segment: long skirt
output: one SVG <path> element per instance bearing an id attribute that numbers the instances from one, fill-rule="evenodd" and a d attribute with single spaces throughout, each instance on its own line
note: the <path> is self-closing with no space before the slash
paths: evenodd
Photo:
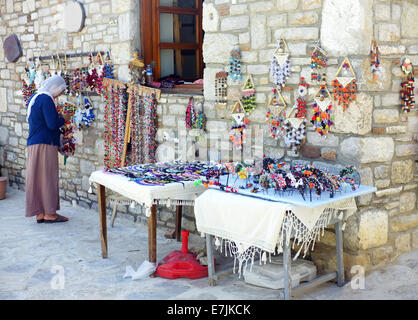
<path id="1" fill-rule="evenodd" d="M 58 180 L 59 175 L 58 156 L 58 147 L 45 144 L 35 144 L 37 145 L 32 145 L 27 148 L 27 156 L 26 187 L 26 217 L 34 216 L 42 213 L 49 214 L 56 214 L 56 211 L 60 209 L 59 185 Z"/>

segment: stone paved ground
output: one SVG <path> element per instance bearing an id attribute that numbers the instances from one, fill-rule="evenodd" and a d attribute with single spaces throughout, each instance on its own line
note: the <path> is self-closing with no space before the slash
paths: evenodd
<path id="1" fill-rule="evenodd" d="M 157 277 L 135 281 L 123 278 L 126 265 L 138 266 L 147 258 L 147 226 L 121 218 L 117 220 L 114 228 L 109 228 L 109 259 L 101 259 L 97 212 L 73 207 L 66 204 L 62 205 L 62 213 L 71 219 L 68 223 L 51 225 L 37 224 L 31 219 L 24 217 L 25 193 L 9 188 L 6 200 L 0 201 L 0 299 L 191 299 L 218 299 L 223 300 L 238 299 L 276 299 L 282 297 L 282 292 L 252 286 L 244 283 L 237 275 L 231 274 L 221 279 L 216 287 L 209 287 L 206 278 L 195 280 L 182 279 L 170 280 Z M 329 282 L 298 298 L 300 299 L 418 299 L 418 249 L 408 254 L 401 256 L 396 262 L 369 274 L 366 278 L 364 290 L 352 290 L 350 284 L 341 289 Z M 165 239 L 163 235 L 165 230 L 159 229 L 157 241 L 158 245 L 158 259 L 162 258 L 171 251 L 179 249 L 180 245 L 174 240 Z M 51 280 L 54 275 L 50 269 L 55 265 L 64 266 L 65 278 L 65 288 L 61 290 L 51 289 Z M 191 235 L 189 247 L 203 245 L 202 239 Z"/>

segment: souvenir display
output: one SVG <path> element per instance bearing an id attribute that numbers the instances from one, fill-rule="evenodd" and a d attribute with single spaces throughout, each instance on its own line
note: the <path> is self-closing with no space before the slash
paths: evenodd
<path id="1" fill-rule="evenodd" d="M 413 66 L 411 62 L 408 58 L 404 58 L 401 63 L 401 68 L 404 74 L 403 80 L 401 83 L 400 97 L 401 101 L 401 112 L 409 112 L 413 109 L 415 105 L 414 92 L 414 73 Z"/>
<path id="2" fill-rule="evenodd" d="M 372 42 L 371 53 L 371 72 L 373 73 L 373 77 L 375 80 L 378 79 L 378 73 L 380 65 L 380 53 L 378 48 L 377 43 L 374 39 Z"/>
<path id="3" fill-rule="evenodd" d="M 334 123 L 334 118 L 332 114 L 332 106 L 331 95 L 328 90 L 325 84 L 320 86 L 314 98 L 313 112 L 313 116 L 311 120 L 315 130 L 317 132 L 322 136 L 327 135 L 330 128 Z"/>
<path id="4" fill-rule="evenodd" d="M 25 104 L 25 107 L 28 107 L 29 101 L 32 96 L 36 91 L 36 88 L 34 83 L 28 84 L 28 82 L 23 79 L 22 80 L 22 93 Z"/>
<path id="5" fill-rule="evenodd" d="M 61 140 L 60 145 L 58 150 L 64 157 L 64 166 L 68 157 L 74 155 L 76 147 L 77 142 L 74 135 L 75 130 L 77 129 L 73 123 L 71 119 L 65 123 L 60 129 L 61 135 Z M 77 108 L 73 105 L 68 103 L 63 104 L 58 104 L 57 109 L 58 113 L 63 114 L 69 114 L 73 116 Z"/>
<path id="6" fill-rule="evenodd" d="M 226 72 L 217 72 L 215 76 L 215 90 L 216 102 L 217 104 L 226 105 L 227 101 L 227 81 L 228 73 Z"/>
<path id="7" fill-rule="evenodd" d="M 308 92 L 309 84 L 305 81 L 304 77 L 301 77 L 298 90 L 297 92 L 297 96 L 298 96 L 296 101 L 297 105 L 297 110 L 296 117 L 301 118 L 306 118 L 307 113 L 306 106 L 306 102 L 304 98 Z"/>
<path id="8" fill-rule="evenodd" d="M 201 108 L 196 117 L 196 123 L 195 128 L 201 130 L 201 131 L 205 131 L 206 129 L 206 124 L 207 120 L 206 116 L 204 112 L 204 104 L 205 103 L 201 102 L 200 103 Z"/>
<path id="9" fill-rule="evenodd" d="M 231 51 L 231 55 L 229 59 L 229 69 L 228 76 L 233 79 L 232 80 L 236 82 L 240 82 L 242 77 L 241 72 L 241 54 L 239 46 L 239 44 L 235 44 L 234 47 L 235 48 Z"/>
<path id="10" fill-rule="evenodd" d="M 196 122 L 196 114 L 193 101 L 193 97 L 191 97 L 190 96 L 188 105 L 186 109 L 185 124 L 187 129 L 191 129 L 195 128 Z"/>
<path id="11" fill-rule="evenodd" d="M 246 127 L 248 120 L 245 115 L 245 112 L 243 107 L 241 101 L 237 101 L 233 108 L 231 115 L 233 119 L 231 129 L 229 135 L 230 139 L 236 149 L 242 149 L 243 144 L 246 142 Z"/>
<path id="12" fill-rule="evenodd" d="M 107 51 L 102 72 L 103 72 L 103 77 L 114 79 L 114 68 L 113 63 L 111 59 L 109 51 Z"/>
<path id="13" fill-rule="evenodd" d="M 249 114 L 255 109 L 256 105 L 256 100 L 254 86 L 255 88 L 254 83 L 251 75 L 249 75 L 242 88 L 242 95 L 241 102 L 244 110 L 246 114 Z"/>
<path id="14" fill-rule="evenodd" d="M 89 127 L 92 122 L 94 121 L 95 117 L 93 110 L 93 106 L 90 100 L 86 97 L 82 98 L 80 94 L 79 98 L 78 107 L 74 114 L 74 123 L 79 129 L 83 127 Z"/>
<path id="15" fill-rule="evenodd" d="M 284 141 L 287 147 L 293 149 L 291 150 L 297 155 L 301 147 L 305 142 L 306 138 L 306 122 L 307 122 L 305 118 L 291 117 L 289 116 L 284 122 L 285 130 Z"/>
<path id="16" fill-rule="evenodd" d="M 326 76 L 325 67 L 326 69 L 328 59 L 327 58 L 327 53 L 321 48 L 319 44 L 318 45 L 317 44 L 312 52 L 311 59 L 311 81 L 318 84 L 326 82 Z"/>
<path id="17" fill-rule="evenodd" d="M 144 128 L 145 132 L 144 136 L 145 144 L 145 151 L 144 149 L 145 157 L 145 163 L 151 163 L 155 162 L 155 159 L 157 147 L 157 143 L 155 138 L 158 127 L 157 107 L 157 103 L 155 94 L 151 93 L 146 93 L 143 100 L 144 102 Z"/>
<path id="18" fill-rule="evenodd" d="M 270 130 L 270 134 L 272 138 L 277 139 L 284 134 L 284 130 L 284 123 L 283 123 L 286 118 L 286 110 L 287 106 L 285 101 L 280 91 L 276 89 L 272 89 L 272 95 L 269 101 L 268 108 L 266 116 L 266 121 Z"/>
<path id="19" fill-rule="evenodd" d="M 345 58 L 343 62 L 338 70 L 336 74 L 336 78 L 332 82 L 333 90 L 333 94 L 334 100 L 338 101 L 338 105 L 342 106 L 344 111 L 348 107 L 350 102 L 356 99 L 357 90 L 356 79 L 355 73 L 348 58 Z M 340 71 L 344 72 L 342 76 L 338 75 L 342 72 Z M 351 72 L 351 75 L 348 74 Z"/>
<path id="20" fill-rule="evenodd" d="M 284 39 L 280 39 L 271 59 L 270 71 L 270 75 L 273 77 L 273 81 L 276 85 L 278 90 L 285 86 L 285 83 L 290 74 L 290 61 L 289 56 L 290 52 L 287 44 Z"/>

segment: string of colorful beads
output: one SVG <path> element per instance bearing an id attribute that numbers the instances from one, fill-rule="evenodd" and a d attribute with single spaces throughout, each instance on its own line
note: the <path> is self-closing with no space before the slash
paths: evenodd
<path id="1" fill-rule="evenodd" d="M 144 102 L 145 114 L 144 122 L 146 130 L 145 139 L 145 144 L 147 152 L 145 156 L 145 163 L 151 163 L 155 162 L 156 158 L 156 151 L 158 146 L 155 138 L 156 136 L 158 126 L 157 105 L 156 98 L 154 93 L 150 94 L 146 94 L 144 98 Z"/>
<path id="2" fill-rule="evenodd" d="M 326 81 L 326 73 L 321 71 L 326 68 L 328 59 L 325 55 L 324 51 L 320 47 L 316 47 L 313 51 L 311 57 L 311 65 L 310 63 L 311 71 L 311 81 L 315 83 L 327 82 Z"/>
<path id="3" fill-rule="evenodd" d="M 241 54 L 240 49 L 238 44 L 236 44 L 231 52 L 231 55 L 229 59 L 229 70 L 228 75 L 233 81 L 237 82 L 241 81 L 241 76 L 242 78 L 241 71 Z"/>
<path id="4" fill-rule="evenodd" d="M 299 85 L 297 103 L 297 112 L 296 117 L 301 118 L 305 118 L 307 114 L 306 106 L 306 102 L 304 98 L 304 97 L 307 93 L 307 89 L 309 88 L 309 84 L 305 81 L 304 77 L 301 77 Z"/>
<path id="5" fill-rule="evenodd" d="M 372 43 L 371 54 L 371 70 L 373 74 L 373 78 L 376 80 L 378 77 L 378 72 L 380 65 L 380 52 L 376 41 L 373 41 Z"/>
<path id="6" fill-rule="evenodd" d="M 319 99 L 315 98 L 315 101 L 313 107 L 313 116 L 311 120 L 315 130 L 317 132 L 322 136 L 328 134 L 329 129 L 334 123 L 334 118 L 332 114 L 332 105 L 330 97 L 324 98 L 327 93 L 325 89 L 325 85 L 321 85 Z"/>

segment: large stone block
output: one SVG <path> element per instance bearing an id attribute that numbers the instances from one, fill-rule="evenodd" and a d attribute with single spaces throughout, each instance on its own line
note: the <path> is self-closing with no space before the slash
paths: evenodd
<path id="1" fill-rule="evenodd" d="M 227 64 L 230 56 L 230 53 L 234 46 L 234 44 L 238 42 L 238 36 L 231 34 L 219 33 L 215 34 L 211 33 L 206 33 L 204 37 L 203 49 L 204 63 L 212 63 Z"/>
<path id="2" fill-rule="evenodd" d="M 393 247 L 391 246 L 388 246 L 384 247 L 376 248 L 372 253 L 372 261 L 373 265 L 376 265 L 382 263 L 386 263 L 390 262 L 393 254 Z"/>
<path id="3" fill-rule="evenodd" d="M 352 138 L 345 139 L 341 144 L 340 148 L 342 157 L 347 160 L 354 162 L 358 161 L 362 163 L 383 162 L 389 161 L 393 158 L 394 152 L 394 143 L 392 138 L 386 137 L 377 138 L 372 137 L 364 138 L 350 137 Z"/>
<path id="4" fill-rule="evenodd" d="M 394 42 L 400 40 L 400 29 L 398 25 L 394 24 L 387 23 L 385 24 L 378 24 L 377 27 L 378 40 L 384 42 Z"/>
<path id="5" fill-rule="evenodd" d="M 364 93 L 357 94 L 356 100 L 350 103 L 349 107 L 345 111 L 333 100 L 333 107 L 334 121 L 335 125 L 331 127 L 331 132 L 344 133 L 350 133 L 364 135 L 371 132 L 372 124 L 372 120 L 373 100 L 372 96 L 368 95 Z"/>
<path id="6" fill-rule="evenodd" d="M 318 34 L 319 32 L 318 28 L 310 27 L 299 27 L 297 28 L 282 28 L 275 31 L 274 36 L 276 40 L 283 38 L 287 40 L 314 40 L 318 38 Z"/>
<path id="7" fill-rule="evenodd" d="M 414 209 L 415 208 L 416 200 L 416 192 L 405 192 L 400 195 L 400 212 L 402 213 L 410 211 Z M 417 224 L 418 222 L 418 215 L 417 217 Z"/>
<path id="8" fill-rule="evenodd" d="M 394 183 L 398 183 L 403 184 L 412 181 L 413 177 L 413 161 L 411 160 L 404 160 L 400 161 L 397 161 L 393 162 L 392 167 L 392 182 Z"/>
<path id="9" fill-rule="evenodd" d="M 413 229 L 417 227 L 418 227 L 418 214 L 416 211 L 415 213 L 408 215 L 401 215 L 396 217 L 392 219 L 390 223 L 390 227 L 392 232 L 400 232 Z"/>
<path id="10" fill-rule="evenodd" d="M 373 0 L 353 0 L 349 1 L 331 0 L 324 0 L 322 11 L 321 42 L 330 55 L 337 56 L 344 56 L 352 54 L 368 54 L 370 51 L 370 45 L 373 34 L 373 12 L 372 8 Z"/>
<path id="11" fill-rule="evenodd" d="M 260 49 L 265 47 L 267 43 L 266 21 L 266 16 L 264 15 L 256 15 L 252 17 L 251 18 L 251 39 L 252 49 Z"/>
<path id="12" fill-rule="evenodd" d="M 112 11 L 114 14 L 118 14 L 126 12 L 130 10 L 131 8 L 131 0 L 111 0 L 112 4 Z"/>
<path id="13" fill-rule="evenodd" d="M 204 31 L 207 32 L 213 32 L 218 30 L 219 20 L 219 16 L 218 12 L 214 6 L 213 3 L 209 3 L 203 2 L 203 7 L 202 26 Z"/>
<path id="14" fill-rule="evenodd" d="M 298 1 L 300 0 L 277 0 L 277 4 L 276 7 L 279 11 L 283 11 L 294 10 L 298 7 Z"/>
<path id="15" fill-rule="evenodd" d="M 7 98 L 7 89 L 2 87 L 1 89 L 0 87 L 0 112 L 7 112 L 7 103 L 8 105 Z"/>
<path id="16" fill-rule="evenodd" d="M 369 210 L 359 213 L 359 224 L 358 229 L 359 249 L 363 250 L 376 247 L 383 245 L 387 242 L 388 238 L 388 216 L 386 211 L 377 209 L 372 209 L 374 210 Z"/>
<path id="17" fill-rule="evenodd" d="M 381 59 L 379 68 L 377 74 L 379 78 L 375 79 L 371 71 L 370 64 L 370 59 L 354 60 L 353 62 L 353 68 L 361 71 L 356 74 L 359 74 L 359 77 L 357 81 L 358 87 L 360 91 L 364 90 L 371 91 L 389 91 L 391 87 L 392 82 L 391 81 L 391 61 L 386 59 Z"/>
<path id="18" fill-rule="evenodd" d="M 418 18 L 417 20 L 418 12 L 418 4 L 414 1 L 403 1 L 403 7 L 401 21 L 401 32 L 403 37 L 412 38 L 416 38 L 417 36 L 418 24 Z"/>
<path id="19" fill-rule="evenodd" d="M 389 123 L 398 122 L 399 120 L 399 111 L 395 109 L 377 109 L 373 111 L 373 116 L 375 123 Z"/>
<path id="20" fill-rule="evenodd" d="M 245 15 L 241 15 L 243 16 L 235 16 L 229 17 L 222 19 L 221 24 L 221 31 L 227 31 L 244 29 L 248 29 L 249 25 L 249 16 Z"/>
<path id="21" fill-rule="evenodd" d="M 404 233 L 396 236 L 395 241 L 396 254 L 398 255 L 411 251 L 411 234 L 409 233 Z"/>

